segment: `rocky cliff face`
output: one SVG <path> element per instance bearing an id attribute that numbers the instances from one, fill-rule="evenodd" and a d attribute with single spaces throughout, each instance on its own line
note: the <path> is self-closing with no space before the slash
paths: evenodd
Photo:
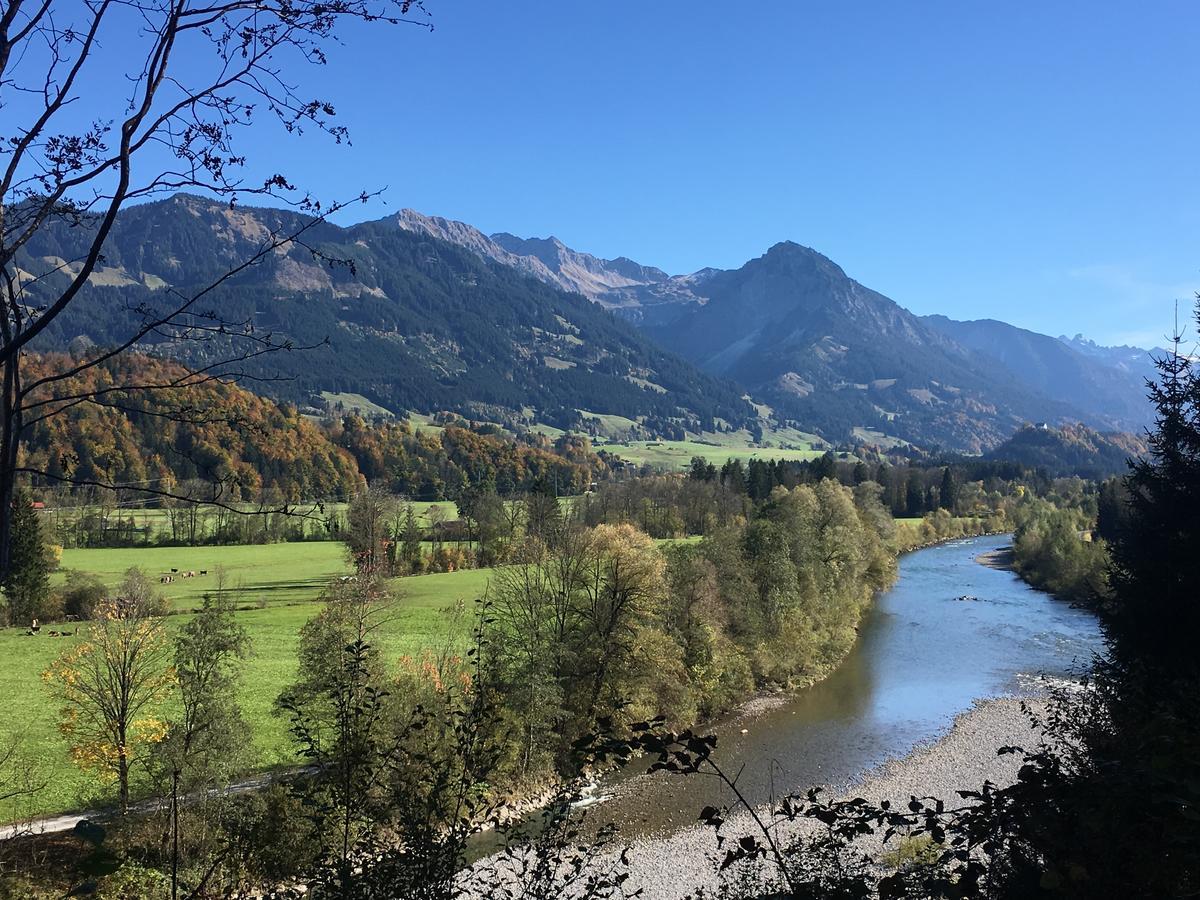
<path id="1" fill-rule="evenodd" d="M 639 322 L 648 317 L 656 321 L 672 317 L 657 309 L 704 302 L 693 288 L 713 270 L 704 270 L 690 275 L 672 276 L 655 267 L 643 265 L 626 257 L 605 259 L 570 248 L 556 238 L 523 238 L 504 232 L 488 235 L 465 223 L 426 215 L 407 209 L 393 218 L 397 227 L 454 243 L 483 257 L 513 268 L 563 290 L 580 294 L 628 319 Z"/>

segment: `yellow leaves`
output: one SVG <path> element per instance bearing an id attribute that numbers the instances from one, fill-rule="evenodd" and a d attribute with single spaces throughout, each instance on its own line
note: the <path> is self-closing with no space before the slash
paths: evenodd
<path id="1" fill-rule="evenodd" d="M 156 745 L 166 737 L 169 725 L 155 713 L 177 679 L 170 661 L 170 646 L 161 622 L 119 602 L 106 601 L 96 610 L 96 618 L 86 625 L 86 634 L 77 645 L 65 648 L 41 675 L 44 683 L 62 702 L 58 729 L 69 744 L 71 758 L 80 768 L 97 771 L 104 778 L 117 778 L 120 770 L 141 748 Z"/>
<path id="2" fill-rule="evenodd" d="M 134 721 L 132 730 L 138 740 L 147 744 L 156 744 L 165 739 L 170 729 L 169 724 L 164 720 L 154 717 L 148 717 Z"/>

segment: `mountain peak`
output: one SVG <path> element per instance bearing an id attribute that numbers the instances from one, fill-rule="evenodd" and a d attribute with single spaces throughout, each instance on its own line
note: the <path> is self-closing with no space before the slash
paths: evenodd
<path id="1" fill-rule="evenodd" d="M 844 270 L 825 255 L 812 248 L 790 240 L 786 240 L 773 244 L 761 258 L 775 261 L 784 260 L 805 262 L 814 265 L 832 267 L 840 276 L 845 277 Z"/>

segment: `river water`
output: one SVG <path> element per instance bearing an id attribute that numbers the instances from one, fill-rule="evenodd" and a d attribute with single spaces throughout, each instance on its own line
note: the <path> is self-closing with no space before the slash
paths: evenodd
<path id="1" fill-rule="evenodd" d="M 975 558 L 1010 545 L 1009 535 L 954 541 L 902 556 L 896 585 L 880 596 L 862 623 L 858 643 L 832 675 L 761 715 L 728 722 L 710 729 L 719 736 L 716 758 L 728 772 L 741 772 L 739 785 L 754 804 L 821 783 L 841 787 L 884 762 L 907 754 L 917 745 L 947 733 L 956 715 L 970 708 L 975 700 L 1030 690 L 1040 676 L 1064 676 L 1084 666 L 1102 645 L 1095 617 L 1027 586 L 1011 572 L 984 567 Z M 632 764 L 624 777 L 602 787 L 593 821 L 618 822 L 624 837 L 667 832 L 695 822 L 700 808 L 729 801 L 714 779 L 642 774 Z"/>

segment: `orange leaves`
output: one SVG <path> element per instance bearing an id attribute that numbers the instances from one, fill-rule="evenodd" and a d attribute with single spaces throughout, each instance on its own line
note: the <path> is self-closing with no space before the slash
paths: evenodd
<path id="1" fill-rule="evenodd" d="M 399 658 L 400 680 L 410 680 L 440 695 L 448 695 L 454 686 L 462 695 L 469 695 L 474 687 L 471 672 L 460 655 L 437 656 L 426 648 L 417 659 L 407 654 Z"/>

